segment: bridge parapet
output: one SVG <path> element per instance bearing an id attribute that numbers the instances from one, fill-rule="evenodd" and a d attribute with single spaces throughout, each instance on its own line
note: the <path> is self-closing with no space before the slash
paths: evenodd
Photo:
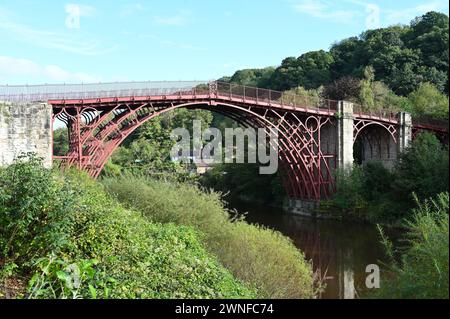
<path id="1" fill-rule="evenodd" d="M 412 122 L 412 124 L 414 127 L 436 131 L 448 132 L 449 128 L 449 121 L 445 119 L 437 119 L 430 116 L 422 116 L 418 117 L 413 117 Z"/>
<path id="2" fill-rule="evenodd" d="M 281 107 L 288 107 L 301 110 L 316 110 L 320 112 L 324 111 L 333 115 L 337 109 L 338 101 L 325 99 L 315 96 L 309 96 L 288 92 L 284 92 L 217 81 L 177 81 L 151 82 L 127 82 L 80 84 L 32 85 L 12 85 L 0 86 L 0 100 L 15 102 L 34 102 L 38 101 L 45 102 L 52 100 L 64 101 L 73 100 L 133 97 L 170 96 L 194 96 L 207 95 L 211 97 L 225 98 L 229 100 L 237 99 L 245 103 Z"/>

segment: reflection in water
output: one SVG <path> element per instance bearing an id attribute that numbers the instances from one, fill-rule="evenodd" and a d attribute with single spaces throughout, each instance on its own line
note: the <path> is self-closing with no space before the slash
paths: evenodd
<path id="1" fill-rule="evenodd" d="M 229 206 L 241 213 L 249 212 L 245 217 L 248 222 L 263 225 L 279 231 L 292 239 L 296 246 L 305 253 L 307 259 L 312 260 L 314 271 L 326 283 L 326 288 L 320 297 L 327 298 L 351 299 L 360 296 L 365 290 L 366 266 L 370 264 L 380 264 L 388 260 L 381 243 L 376 227 L 365 223 L 344 221 L 312 219 L 283 213 L 282 209 L 239 202 L 232 202 Z M 398 236 L 391 231 L 388 235 L 393 238 Z"/>

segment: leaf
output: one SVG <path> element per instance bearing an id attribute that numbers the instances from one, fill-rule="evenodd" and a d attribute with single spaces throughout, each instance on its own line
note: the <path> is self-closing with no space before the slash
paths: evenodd
<path id="1" fill-rule="evenodd" d="M 69 280 L 70 280 L 70 275 L 63 271 L 57 271 L 56 274 L 58 278 L 58 279 L 62 280 L 66 282 Z"/>
<path id="2" fill-rule="evenodd" d="M 92 299 L 97 299 L 97 293 L 95 288 L 90 284 L 89 285 L 89 289 Z"/>

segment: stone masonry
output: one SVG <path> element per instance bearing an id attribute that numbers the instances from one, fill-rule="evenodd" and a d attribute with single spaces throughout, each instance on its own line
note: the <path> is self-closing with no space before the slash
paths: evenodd
<path id="1" fill-rule="evenodd" d="M 31 152 L 35 153 L 42 158 L 46 167 L 51 167 L 52 163 L 52 113 L 52 106 L 44 103 L 13 103 L 0 101 L 0 166 L 6 166 L 12 163 L 20 154 Z"/>

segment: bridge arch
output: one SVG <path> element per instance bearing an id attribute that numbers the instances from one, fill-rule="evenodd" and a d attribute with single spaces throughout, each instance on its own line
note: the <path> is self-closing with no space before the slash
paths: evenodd
<path id="1" fill-rule="evenodd" d="M 371 161 L 376 161 L 381 162 L 386 168 L 392 168 L 397 160 L 398 154 L 398 140 L 397 125 L 376 121 L 361 120 L 355 121 L 354 128 L 354 158 L 356 163 L 361 164 Z"/>
<path id="2" fill-rule="evenodd" d="M 254 107 L 247 107 L 238 103 L 227 103 L 223 101 L 205 100 L 184 103 L 157 105 L 151 103 L 125 104 L 118 104 L 110 107 L 105 111 L 98 111 L 91 107 L 77 108 L 61 108 L 54 113 L 57 118 L 63 117 L 69 128 L 70 144 L 70 150 L 66 160 L 68 166 L 77 164 L 80 169 L 85 170 L 93 177 L 98 177 L 112 153 L 122 144 L 125 139 L 144 123 L 162 114 L 179 108 L 202 109 L 221 113 L 235 120 L 239 123 L 255 128 L 261 127 L 267 131 L 276 133 L 279 138 L 275 145 L 278 149 L 281 166 L 284 171 L 283 178 L 283 183 L 287 192 L 290 197 L 317 200 L 332 193 L 333 181 L 331 175 L 331 168 L 321 153 L 320 146 L 320 128 L 330 120 L 326 117 L 307 116 L 302 119 L 296 115 L 289 115 L 279 110 L 271 110 Z"/>

